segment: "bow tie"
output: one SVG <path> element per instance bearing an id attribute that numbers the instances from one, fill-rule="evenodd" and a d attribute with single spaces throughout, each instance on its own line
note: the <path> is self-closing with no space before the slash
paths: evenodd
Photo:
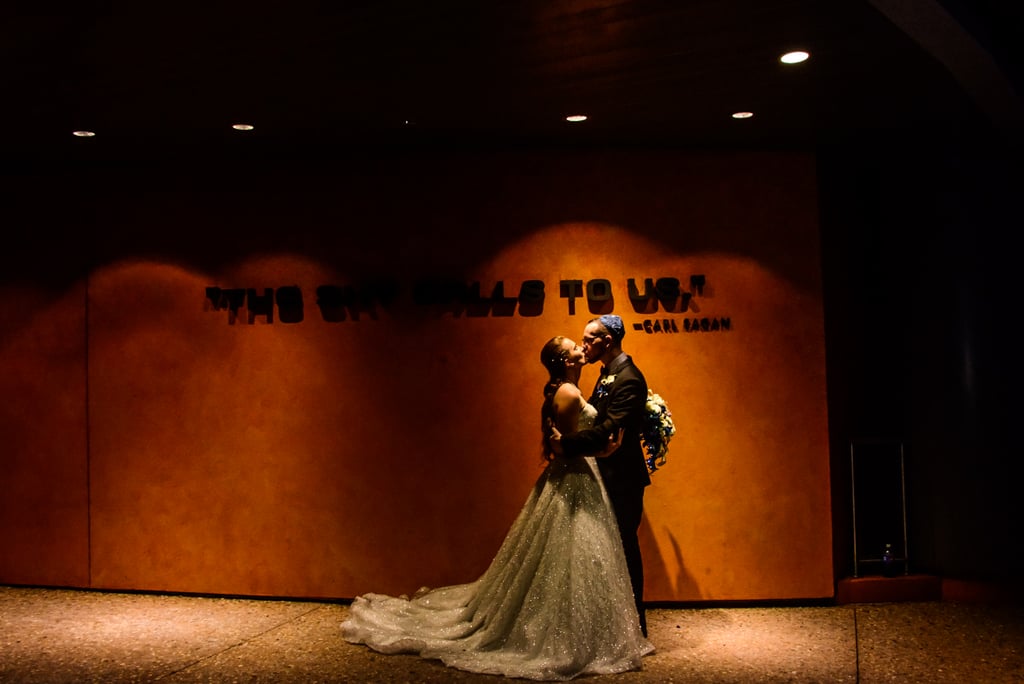
<path id="1" fill-rule="evenodd" d="M 607 375 L 608 373 L 608 367 L 606 366 L 602 366 L 600 370 L 600 374 L 602 377 Z"/>

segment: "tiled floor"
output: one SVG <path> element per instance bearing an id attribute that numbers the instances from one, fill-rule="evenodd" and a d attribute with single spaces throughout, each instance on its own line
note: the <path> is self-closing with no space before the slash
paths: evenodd
<path id="1" fill-rule="evenodd" d="M 463 673 L 411 656 L 384 656 L 341 640 L 338 627 L 348 607 L 334 603 L 109 593 L 0 586 L 0 682 L 167 682 L 502 682 L 504 678 Z M 1021 607 L 931 602 L 808 607 L 728 607 L 656 609 L 649 612 L 650 636 L 658 651 L 645 660 L 642 672 L 583 679 L 589 682 L 892 682 L 969 683 L 1024 682 L 1024 612 Z"/>

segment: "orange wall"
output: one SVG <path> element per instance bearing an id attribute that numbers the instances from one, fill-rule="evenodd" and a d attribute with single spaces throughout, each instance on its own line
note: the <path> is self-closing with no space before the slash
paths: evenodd
<path id="1" fill-rule="evenodd" d="M 4 303 L 0 308 L 0 385 L 4 399 L 0 415 L 0 581 L 8 583 L 87 586 L 88 582 L 88 489 L 87 428 L 85 392 L 85 291 L 82 283 L 75 283 L 60 291 L 7 282 L 0 289 Z"/>
<path id="2" fill-rule="evenodd" d="M 577 337 L 592 313 L 585 299 L 560 298 L 561 280 L 609 279 L 614 301 L 603 304 L 632 324 L 668 319 L 680 332 L 628 331 L 624 345 L 673 409 L 679 433 L 648 494 L 642 535 L 650 601 L 831 597 L 833 585 L 820 264 L 813 159 L 798 154 L 695 155 L 622 152 L 470 155 L 382 160 L 328 172 L 274 173 L 219 189 L 216 183 L 158 182 L 126 176 L 93 199 L 90 276 L 58 292 L 20 283 L 2 285 L 4 297 L 20 291 L 28 313 L 4 321 L 1 389 L 24 399 L 0 410 L 14 476 L 2 483 L 0 581 L 109 588 L 287 596 L 348 597 L 371 590 L 395 593 L 474 579 L 485 568 L 543 466 L 539 458 L 540 347 L 555 333 Z M 412 292 L 424 277 L 479 282 L 485 295 L 501 280 L 510 296 L 528 279 L 545 283 L 543 310 L 484 315 L 416 302 Z M 248 316 L 244 306 L 233 323 L 205 297 L 208 288 L 300 288 L 305 302 L 302 322 Z M 324 320 L 315 302 L 317 286 L 364 283 L 376 278 L 395 287 L 395 299 L 334 322 Z M 686 311 L 637 312 L 627 298 L 626 279 L 676 277 L 686 290 L 697 273 L 707 280 Z M 684 318 L 728 318 L 728 331 L 686 333 Z M 587 371 L 581 384 L 588 390 L 597 371 Z"/>

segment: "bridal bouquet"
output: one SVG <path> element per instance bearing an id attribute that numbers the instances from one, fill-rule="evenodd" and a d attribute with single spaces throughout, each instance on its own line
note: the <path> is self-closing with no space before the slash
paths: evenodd
<path id="1" fill-rule="evenodd" d="M 646 462 L 649 471 L 653 472 L 665 465 L 669 442 L 676 432 L 671 413 L 662 397 L 648 389 L 645 422 L 641 435 L 644 448 L 647 454 Z"/>

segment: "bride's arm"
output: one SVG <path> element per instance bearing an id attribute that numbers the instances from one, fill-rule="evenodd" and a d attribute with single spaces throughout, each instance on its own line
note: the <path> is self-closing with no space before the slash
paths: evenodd
<path id="1" fill-rule="evenodd" d="M 580 455 L 589 455 L 599 458 L 603 458 L 609 456 L 617 450 L 621 445 L 624 432 L 624 428 L 619 428 L 614 432 L 609 434 L 607 443 L 602 451 L 588 454 L 577 454 Z M 561 446 L 562 432 L 556 427 L 553 424 L 550 429 L 549 442 L 551 446 L 552 452 L 558 455 L 564 455 Z"/>
<path id="2" fill-rule="evenodd" d="M 573 433 L 577 428 L 580 413 L 584 405 L 584 401 L 581 391 L 575 386 L 569 383 L 564 383 L 557 390 L 553 399 L 553 406 L 555 414 L 555 428 L 561 433 Z"/>
<path id="3" fill-rule="evenodd" d="M 618 428 L 618 430 L 609 435 L 609 440 L 604 449 L 601 452 L 590 454 L 598 458 L 603 458 L 609 456 L 617 450 L 621 445 L 624 432 L 624 428 Z"/>

